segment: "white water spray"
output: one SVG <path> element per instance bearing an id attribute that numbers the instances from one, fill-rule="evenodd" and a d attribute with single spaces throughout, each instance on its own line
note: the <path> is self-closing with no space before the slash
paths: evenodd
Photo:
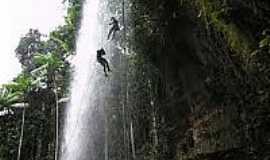
<path id="1" fill-rule="evenodd" d="M 87 141 L 88 138 L 85 136 L 89 136 L 87 132 L 87 126 L 91 125 L 88 120 L 87 120 L 93 109 L 93 103 L 95 103 L 91 96 L 95 95 L 94 85 L 97 80 L 96 68 L 97 64 L 96 59 L 96 50 L 100 48 L 98 43 L 101 38 L 100 34 L 100 28 L 102 28 L 98 22 L 99 0 L 86 0 L 84 5 L 82 21 L 77 42 L 77 48 L 76 55 L 73 60 L 73 64 L 75 69 L 73 76 L 71 95 L 71 99 L 67 109 L 64 131 L 64 138 L 62 144 L 61 160 L 82 160 L 87 159 L 87 149 L 89 143 Z"/>

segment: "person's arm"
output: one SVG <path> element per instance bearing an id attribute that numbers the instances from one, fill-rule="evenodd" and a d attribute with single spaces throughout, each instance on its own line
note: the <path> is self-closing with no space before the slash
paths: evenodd
<path id="1" fill-rule="evenodd" d="M 102 49 L 102 55 L 105 55 L 106 53 L 104 49 Z"/>

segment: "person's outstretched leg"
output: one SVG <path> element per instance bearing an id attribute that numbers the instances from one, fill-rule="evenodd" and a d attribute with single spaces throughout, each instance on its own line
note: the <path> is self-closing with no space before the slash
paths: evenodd
<path id="1" fill-rule="evenodd" d="M 109 63 L 106 61 L 107 68 L 110 73 L 111 71 L 111 70 L 109 66 Z"/>
<path id="2" fill-rule="evenodd" d="M 106 59 L 105 58 L 101 58 L 100 61 L 102 65 L 104 68 L 104 69 L 105 76 L 109 76 L 108 75 L 106 71 L 106 66 L 108 69 L 108 63 Z M 110 71 L 110 69 L 107 70 Z"/>
<path id="3" fill-rule="evenodd" d="M 115 38 L 116 32 L 120 30 L 119 27 L 115 26 L 113 29 L 112 38 L 113 40 Z"/>
<path id="4" fill-rule="evenodd" d="M 104 71 L 106 78 L 108 75 L 106 71 L 106 65 L 104 64 L 102 64 L 104 68 Z"/>
<path id="5" fill-rule="evenodd" d="M 111 70 L 109 66 L 109 64 L 107 60 L 105 59 L 104 58 L 104 63 L 107 68 L 107 69 L 110 73 Z"/>
<path id="6" fill-rule="evenodd" d="M 115 37 L 116 30 L 113 30 L 112 37 L 113 40 Z"/>
<path id="7" fill-rule="evenodd" d="M 114 29 L 114 27 L 112 27 L 109 31 L 107 40 L 108 39 L 109 40 L 112 33 Z"/>

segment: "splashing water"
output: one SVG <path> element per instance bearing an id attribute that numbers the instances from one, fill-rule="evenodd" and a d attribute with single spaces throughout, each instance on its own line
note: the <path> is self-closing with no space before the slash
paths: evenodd
<path id="1" fill-rule="evenodd" d="M 100 47 L 98 43 L 100 39 L 100 25 L 98 22 L 99 0 L 86 0 L 83 11 L 83 16 L 80 30 L 79 35 L 77 42 L 77 48 L 76 55 L 72 61 L 75 70 L 73 76 L 73 80 L 71 84 L 72 89 L 71 92 L 71 99 L 68 105 L 65 122 L 64 131 L 64 138 L 62 144 L 61 160 L 79 160 L 90 159 L 87 156 L 88 149 L 87 148 L 89 144 L 90 138 L 87 138 L 88 134 L 89 125 L 89 116 L 93 110 L 93 106 L 95 102 L 91 96 L 96 95 L 95 91 L 94 86 L 97 80 L 96 67 L 96 50 Z"/>

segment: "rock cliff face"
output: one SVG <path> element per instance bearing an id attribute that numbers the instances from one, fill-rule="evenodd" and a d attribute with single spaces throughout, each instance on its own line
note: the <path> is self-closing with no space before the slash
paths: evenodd
<path id="1" fill-rule="evenodd" d="M 159 121 L 166 129 L 165 134 L 159 129 L 159 136 L 161 143 L 158 150 L 169 156 L 165 158 L 182 160 L 187 159 L 264 159 L 269 159 L 270 130 L 269 125 L 269 91 L 270 25 L 270 2 L 262 1 L 248 0 L 175 0 L 165 1 L 161 0 L 147 3 L 133 2 L 134 8 L 141 8 L 141 11 L 135 10 L 133 14 L 136 20 L 140 14 L 144 16 L 144 25 L 138 30 L 138 23 L 133 24 L 137 27 L 134 32 L 137 39 L 136 43 L 138 47 L 133 50 L 143 52 L 145 57 L 160 71 L 160 78 L 157 82 L 158 112 Z M 145 46 L 140 41 L 140 34 L 143 35 Z"/>

